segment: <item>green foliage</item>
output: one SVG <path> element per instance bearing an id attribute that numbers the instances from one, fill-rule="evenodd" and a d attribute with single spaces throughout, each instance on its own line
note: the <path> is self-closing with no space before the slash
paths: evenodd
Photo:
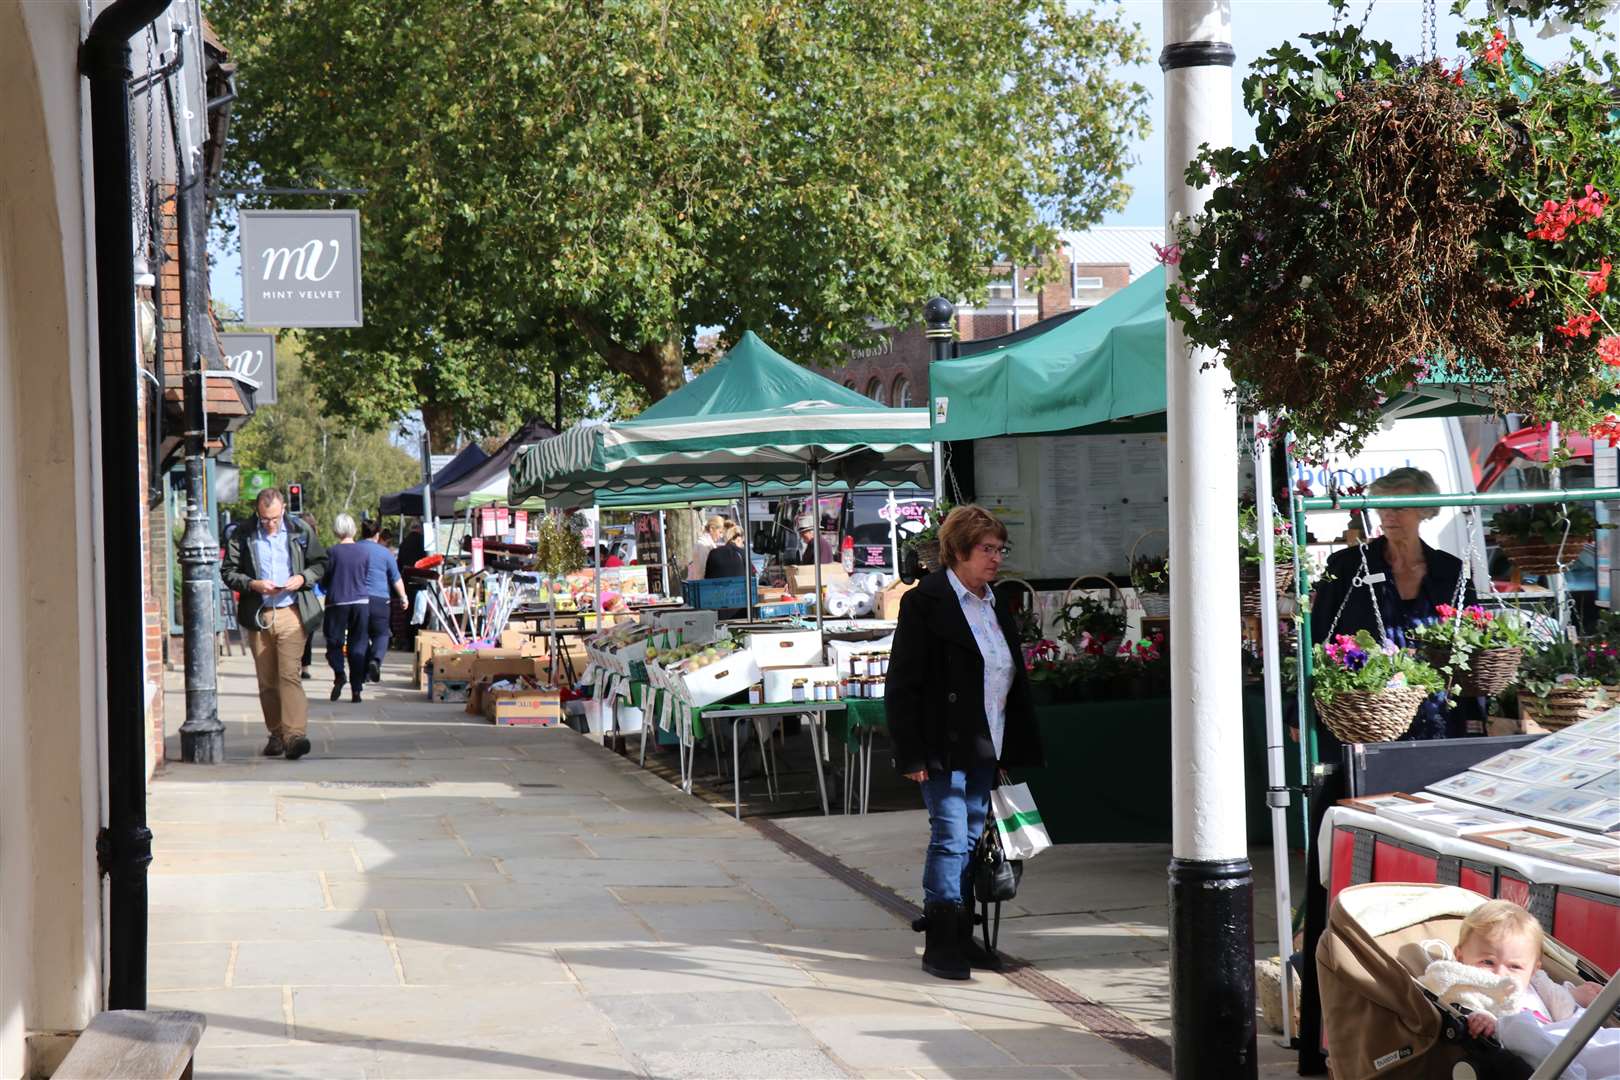
<path id="1" fill-rule="evenodd" d="M 831 362 L 874 339 L 870 318 L 906 325 L 928 295 L 983 294 L 987 260 L 1000 253 L 1050 250 L 1058 228 L 1081 228 L 1124 204 L 1131 143 L 1146 132 L 1145 91 L 1116 78 L 1121 65 L 1145 58 L 1142 39 L 1116 17 L 1049 0 L 946 6 L 915 0 L 670 0 L 660 3 L 524 0 L 308 3 L 213 0 L 208 13 L 240 69 L 229 182 L 362 187 L 367 326 L 310 333 L 311 369 L 330 406 L 367 424 L 383 423 L 428 400 L 466 429 L 549 406 L 551 371 L 565 371 L 569 387 L 631 386 L 650 399 L 679 385 L 699 327 L 720 327 L 726 341 L 752 328 L 803 362 Z"/>
<path id="2" fill-rule="evenodd" d="M 1154 594 L 1167 593 L 1169 586 L 1169 569 L 1168 554 L 1146 554 L 1133 557 L 1130 566 L 1130 576 L 1132 585 L 1138 592 Z"/>
<path id="3" fill-rule="evenodd" d="M 585 551 L 581 534 L 563 513 L 555 511 L 549 511 L 542 514 L 536 526 L 536 566 L 552 579 L 583 568 L 585 564 Z"/>
<path id="4" fill-rule="evenodd" d="M 1338 635 L 1334 641 L 1313 647 L 1313 695 L 1318 701 L 1330 702 L 1340 694 L 1349 691 L 1378 691 L 1397 688 L 1414 688 L 1437 694 L 1443 687 L 1444 681 L 1440 673 L 1408 651 L 1389 644 L 1380 644 L 1364 629 L 1354 636 Z"/>
<path id="5" fill-rule="evenodd" d="M 1087 636 L 1100 642 L 1107 642 L 1119 638 L 1125 631 L 1127 621 L 1123 612 L 1116 609 L 1112 601 L 1104 601 L 1082 594 L 1069 599 L 1057 614 L 1056 623 L 1059 638 L 1076 649 L 1082 649 L 1082 639 Z"/>
<path id="6" fill-rule="evenodd" d="M 1516 680 L 1521 690 L 1543 699 L 1554 689 L 1575 689 L 1601 686 L 1599 679 L 1582 671 L 1585 648 L 1566 638 L 1554 641 L 1528 654 L 1522 663 Z"/>
<path id="7" fill-rule="evenodd" d="M 1574 557 L 1580 546 L 1589 541 L 1600 527 L 1593 511 L 1584 504 L 1565 505 L 1544 503 L 1500 507 L 1491 518 L 1491 530 L 1499 536 L 1524 543 L 1555 544 L 1566 542 L 1571 543 L 1570 558 Z"/>
<path id="8" fill-rule="evenodd" d="M 1169 307 L 1194 344 L 1222 350 L 1244 407 L 1280 412 L 1308 455 L 1357 446 L 1376 426 L 1381 405 L 1425 382 L 1458 381 L 1488 385 L 1494 406 L 1582 430 L 1603 419 L 1596 403 L 1612 389 L 1620 355 L 1620 280 L 1608 287 L 1609 264 L 1620 247 L 1620 214 L 1603 210 L 1620 192 L 1620 131 L 1608 90 L 1620 72 L 1616 57 L 1573 40 L 1569 62 L 1542 69 L 1490 23 L 1475 22 L 1458 38 L 1468 60 L 1454 68 L 1401 61 L 1389 43 L 1366 38 L 1356 24 L 1304 36 L 1309 52 L 1287 43 L 1259 58 L 1243 85 L 1246 104 L 1256 118 L 1257 146 L 1204 150 L 1186 171 L 1189 184 L 1215 187 L 1206 208 L 1178 228 L 1180 283 L 1168 293 Z"/>
<path id="9" fill-rule="evenodd" d="M 1491 611 L 1479 605 L 1471 605 L 1458 610 L 1449 605 L 1437 605 L 1438 620 L 1408 629 L 1406 637 L 1415 644 L 1454 649 L 1458 652 L 1468 654 L 1481 649 L 1508 648 L 1523 648 L 1531 645 L 1532 639 L 1519 614 L 1513 611 Z"/>
<path id="10" fill-rule="evenodd" d="M 386 433 L 360 431 L 351 423 L 324 412 L 315 387 L 305 372 L 306 357 L 298 337 L 285 334 L 278 344 L 278 403 L 261 407 L 235 438 L 235 458 L 240 467 L 270 469 L 283 491 L 289 482 L 303 483 L 305 510 L 313 514 L 323 542 L 332 543 L 331 526 L 336 513 L 347 511 L 358 519 L 363 510 L 375 514 L 381 496 L 411 485 L 420 478 L 419 462 L 390 441 Z M 245 502 L 228 508 L 239 518 L 253 513 L 251 503 Z"/>
<path id="11" fill-rule="evenodd" d="M 1274 564 L 1279 567 L 1291 566 L 1297 560 L 1302 565 L 1306 564 L 1307 552 L 1305 545 L 1295 543 L 1292 522 L 1273 506 Z M 1261 563 L 1260 536 L 1257 526 L 1258 520 L 1258 507 L 1250 503 L 1240 507 L 1239 518 L 1239 537 L 1240 559 L 1245 569 L 1254 570 Z"/>

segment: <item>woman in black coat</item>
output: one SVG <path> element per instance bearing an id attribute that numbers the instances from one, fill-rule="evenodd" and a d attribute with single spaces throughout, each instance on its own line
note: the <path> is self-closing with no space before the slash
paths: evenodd
<path id="1" fill-rule="evenodd" d="M 991 586 L 1007 550 L 1005 526 L 985 509 L 969 505 L 953 509 L 939 531 L 943 568 L 929 574 L 902 599 L 887 678 L 886 713 L 898 773 L 919 784 L 930 818 L 930 836 L 923 873 L 927 938 L 922 969 L 944 979 L 967 979 L 971 961 L 994 967 L 994 957 L 972 945 L 971 854 L 986 824 L 990 793 L 999 767 L 1038 767 L 1043 761 L 1027 677 L 1011 612 L 997 602 Z"/>

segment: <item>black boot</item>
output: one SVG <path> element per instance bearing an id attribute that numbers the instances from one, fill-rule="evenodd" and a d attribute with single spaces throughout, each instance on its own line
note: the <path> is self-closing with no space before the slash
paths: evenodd
<path id="1" fill-rule="evenodd" d="M 963 955 L 959 930 L 960 907 L 954 902 L 934 902 L 926 905 L 924 916 L 927 922 L 925 951 L 921 963 L 924 971 L 939 978 L 958 981 L 970 979 L 971 969 Z"/>
<path id="2" fill-rule="evenodd" d="M 971 902 L 963 904 L 958 913 L 959 922 L 958 927 L 961 942 L 962 954 L 971 967 L 983 970 L 1002 971 L 1003 963 L 998 953 L 988 948 L 974 936 L 975 918 Z"/>

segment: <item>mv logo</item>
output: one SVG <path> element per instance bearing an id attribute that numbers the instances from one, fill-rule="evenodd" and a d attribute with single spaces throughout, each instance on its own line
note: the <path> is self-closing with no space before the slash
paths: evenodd
<path id="1" fill-rule="evenodd" d="M 251 379 L 258 380 L 265 365 L 265 353 L 263 349 L 251 347 L 238 352 L 225 354 L 225 359 L 230 370 Z"/>
<path id="2" fill-rule="evenodd" d="M 263 266 L 261 281 L 285 281 L 290 267 L 293 281 L 322 282 L 337 268 L 341 255 L 341 241 L 312 238 L 299 247 L 267 247 L 262 250 Z M 331 258 L 324 271 L 320 270 L 321 260 L 329 244 L 331 251 Z"/>

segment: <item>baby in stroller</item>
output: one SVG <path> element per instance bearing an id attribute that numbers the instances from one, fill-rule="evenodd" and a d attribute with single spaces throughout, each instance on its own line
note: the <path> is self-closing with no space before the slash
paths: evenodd
<path id="1" fill-rule="evenodd" d="M 1432 939 L 1403 945 L 1398 956 L 1409 969 L 1423 966 L 1422 985 L 1434 993 L 1442 1005 L 1456 1005 L 1468 1009 L 1467 1030 L 1472 1037 L 1496 1037 L 1507 1048 L 1535 1053 L 1546 1040 L 1538 1028 L 1572 1020 L 1597 997 L 1603 987 L 1592 981 L 1556 983 L 1543 971 L 1541 961 L 1545 936 L 1540 923 L 1524 907 L 1509 900 L 1497 899 L 1479 905 L 1462 919 L 1454 956 L 1444 941 Z"/>
<path id="2" fill-rule="evenodd" d="M 1529 963 L 1520 946 L 1539 937 L 1522 919 L 1535 922 L 1521 906 L 1495 901 L 1456 886 L 1404 883 L 1371 883 L 1347 887 L 1336 896 L 1316 954 L 1326 1049 L 1333 1080 L 1525 1080 L 1577 1021 L 1608 974 L 1551 937 L 1541 937 Z M 1620 1077 L 1620 1028 L 1600 1028 L 1564 1075 L 1566 1080 Z M 1524 995 L 1534 988 L 1546 1023 L 1521 1008 L 1539 1003 Z M 1481 1012 L 1490 1019 L 1468 1019 Z"/>

